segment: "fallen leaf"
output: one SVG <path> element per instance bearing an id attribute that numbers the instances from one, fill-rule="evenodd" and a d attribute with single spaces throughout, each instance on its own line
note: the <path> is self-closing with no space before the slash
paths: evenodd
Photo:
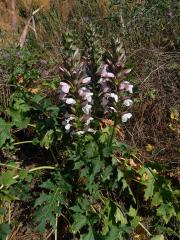
<path id="1" fill-rule="evenodd" d="M 129 163 L 131 167 L 137 168 L 137 164 L 135 163 L 133 159 L 129 159 Z"/>
<path id="2" fill-rule="evenodd" d="M 38 93 L 40 89 L 38 88 L 29 88 L 28 91 L 29 92 L 33 94 L 34 94 Z"/>
<path id="3" fill-rule="evenodd" d="M 22 84 L 24 82 L 24 78 L 21 74 L 17 74 L 16 79 L 17 83 Z"/>
<path id="4" fill-rule="evenodd" d="M 179 117 L 179 111 L 178 113 L 177 109 L 174 109 L 170 114 L 170 116 L 171 120 L 175 120 L 178 121 Z"/>
<path id="5" fill-rule="evenodd" d="M 154 150 L 154 146 L 150 144 L 147 144 L 146 149 L 147 152 L 152 152 Z"/>

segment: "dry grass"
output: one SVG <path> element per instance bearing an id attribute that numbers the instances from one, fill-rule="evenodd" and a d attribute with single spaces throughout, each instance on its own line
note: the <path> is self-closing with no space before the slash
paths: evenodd
<path id="1" fill-rule="evenodd" d="M 142 151 L 145 158 L 147 154 L 145 151 L 145 147 L 148 143 L 153 145 L 155 147 L 153 153 L 148 155 L 148 160 L 161 161 L 169 166 L 175 173 L 175 174 L 179 172 L 179 154 L 176 150 L 180 145 L 180 132 L 178 129 L 178 122 L 174 123 L 177 125 L 177 130 L 172 131 L 169 126 L 172 122 L 170 115 L 170 109 L 174 107 L 180 110 L 180 84 L 179 79 L 180 53 L 176 51 L 166 52 L 159 49 L 140 49 L 130 58 L 136 59 L 137 63 L 134 72 L 134 76 L 136 79 L 138 87 L 138 95 L 136 96 L 139 101 L 133 108 L 134 116 L 134 121 L 128 127 L 128 131 L 129 135 L 128 140 L 133 145 L 137 145 Z M 156 90 L 155 98 L 150 97 L 151 90 Z"/>

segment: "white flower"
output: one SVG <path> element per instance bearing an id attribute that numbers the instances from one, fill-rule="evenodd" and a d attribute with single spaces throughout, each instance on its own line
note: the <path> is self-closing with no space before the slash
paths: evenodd
<path id="1" fill-rule="evenodd" d="M 104 107 L 106 107 L 108 103 L 108 101 L 106 97 L 104 96 L 102 99 L 102 103 L 100 104 Z"/>
<path id="2" fill-rule="evenodd" d="M 116 101 L 114 102 L 118 102 L 118 96 L 114 93 L 111 93 L 108 95 Z"/>
<path id="3" fill-rule="evenodd" d="M 84 100 L 88 102 L 91 102 L 92 100 L 93 93 L 91 92 L 90 91 L 90 90 L 85 87 L 83 87 L 79 89 L 78 92 L 79 94 L 83 99 Z"/>
<path id="4" fill-rule="evenodd" d="M 113 73 L 109 72 L 102 72 L 101 75 L 101 77 L 106 78 L 114 78 L 115 76 Z"/>
<path id="5" fill-rule="evenodd" d="M 66 101 L 67 104 L 72 105 L 76 104 L 76 101 L 72 98 L 67 98 Z"/>
<path id="6" fill-rule="evenodd" d="M 75 117 L 71 116 L 67 119 L 66 118 L 66 122 L 69 123 L 70 121 L 75 119 Z"/>
<path id="7" fill-rule="evenodd" d="M 111 90 L 107 83 L 108 80 L 109 82 L 109 79 L 107 78 L 99 78 L 101 79 L 97 82 L 100 83 L 101 87 L 103 92 L 106 93 L 110 91 Z"/>
<path id="8" fill-rule="evenodd" d="M 90 123 L 93 119 L 92 117 L 89 117 L 86 122 L 85 125 L 89 125 Z"/>
<path id="9" fill-rule="evenodd" d="M 91 96 L 87 96 L 86 101 L 87 99 L 87 102 L 91 103 L 92 101 L 92 97 Z"/>
<path id="10" fill-rule="evenodd" d="M 121 119 L 123 123 L 127 122 L 132 116 L 132 114 L 130 113 L 126 113 L 122 115 Z"/>
<path id="11" fill-rule="evenodd" d="M 103 88 L 103 93 L 106 93 L 110 91 L 111 90 L 110 87 L 106 86 L 108 87 Z"/>
<path id="12" fill-rule="evenodd" d="M 129 91 L 129 93 L 133 93 L 133 85 L 128 82 L 129 81 L 125 81 L 121 83 L 119 87 L 120 91 L 121 90 Z"/>
<path id="13" fill-rule="evenodd" d="M 68 123 L 76 118 L 72 116 L 70 116 L 68 115 L 68 118 L 63 121 L 62 123 L 63 125 L 70 124 Z M 66 114 L 65 116 L 67 117 Z"/>
<path id="14" fill-rule="evenodd" d="M 125 101 L 124 99 L 123 105 L 127 106 L 128 107 L 132 105 L 133 103 L 134 102 L 130 99 L 126 99 Z"/>
<path id="15" fill-rule="evenodd" d="M 113 107 L 112 106 L 109 108 L 115 112 L 117 112 L 117 110 Z"/>
<path id="16" fill-rule="evenodd" d="M 83 99 L 87 101 L 87 102 L 91 102 L 92 100 L 93 93 L 89 91 L 88 92 L 84 92 Z"/>
<path id="17" fill-rule="evenodd" d="M 107 81 L 103 78 L 100 78 L 98 82 L 98 83 L 102 84 L 103 83 Z"/>
<path id="18" fill-rule="evenodd" d="M 89 114 L 91 110 L 92 106 L 88 104 L 86 104 L 82 109 L 85 114 Z"/>
<path id="19" fill-rule="evenodd" d="M 129 84 L 127 88 L 127 91 L 129 91 L 129 93 L 133 93 L 133 85 Z"/>
<path id="20" fill-rule="evenodd" d="M 126 69 L 124 72 L 125 75 L 127 75 L 133 70 L 131 69 Z"/>
<path id="21" fill-rule="evenodd" d="M 76 134 L 78 135 L 82 135 L 86 132 L 82 131 L 77 131 Z"/>
<path id="22" fill-rule="evenodd" d="M 69 93 L 69 91 L 71 87 L 70 85 L 64 82 L 60 82 L 60 90 L 64 93 Z"/>
<path id="23" fill-rule="evenodd" d="M 88 93 L 84 96 L 84 100 L 87 100 L 87 102 L 92 102 L 92 99 L 93 93 L 90 92 Z"/>
<path id="24" fill-rule="evenodd" d="M 78 94 L 82 97 L 84 96 L 85 92 L 87 92 L 89 90 L 85 87 L 83 87 L 78 90 Z"/>
<path id="25" fill-rule="evenodd" d="M 119 87 L 119 90 L 124 90 L 125 88 L 125 82 L 122 82 Z"/>
<path id="26" fill-rule="evenodd" d="M 82 78 L 82 83 L 85 84 L 89 83 L 91 81 L 91 77 L 87 77 L 83 79 Z"/>
<path id="27" fill-rule="evenodd" d="M 66 93 L 62 92 L 61 92 L 59 96 L 60 101 L 61 100 L 64 100 L 66 96 Z"/>
<path id="28" fill-rule="evenodd" d="M 96 130 L 95 130 L 91 128 L 90 127 L 87 131 L 94 134 L 96 133 Z"/>
<path id="29" fill-rule="evenodd" d="M 65 129 L 68 131 L 71 127 L 72 125 L 68 123 L 65 125 Z"/>
<path id="30" fill-rule="evenodd" d="M 116 76 L 112 73 L 107 71 L 108 65 L 109 64 L 105 64 L 102 71 L 101 76 L 103 78 L 113 78 Z"/>

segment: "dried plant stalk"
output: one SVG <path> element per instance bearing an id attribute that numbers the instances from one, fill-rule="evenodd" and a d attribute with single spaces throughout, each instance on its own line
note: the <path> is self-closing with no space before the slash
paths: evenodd
<path id="1" fill-rule="evenodd" d="M 19 42 L 19 46 L 22 48 L 24 45 L 27 38 L 27 34 L 28 34 L 29 27 L 34 30 L 36 38 L 37 36 L 36 30 L 35 28 L 34 15 L 38 13 L 42 7 L 41 7 L 37 9 L 32 13 L 32 15 L 28 20 L 20 37 Z M 30 26 L 32 21 L 33 25 L 33 27 Z"/>

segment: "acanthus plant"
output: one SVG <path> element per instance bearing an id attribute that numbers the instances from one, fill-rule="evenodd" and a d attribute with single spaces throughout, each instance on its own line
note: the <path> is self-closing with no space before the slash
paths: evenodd
<path id="1" fill-rule="evenodd" d="M 132 113 L 126 112 L 122 113 L 122 109 L 130 107 L 133 103 L 129 95 L 133 93 L 133 85 L 125 79 L 132 70 L 125 67 L 126 58 L 124 49 L 120 40 L 114 40 L 110 51 L 104 51 L 95 44 L 83 54 L 78 48 L 73 45 L 73 37 L 70 33 L 66 33 L 64 37 L 64 63 L 59 67 L 62 79 L 59 85 L 59 95 L 60 105 L 62 109 L 62 125 L 66 132 L 75 133 L 80 135 L 86 132 L 95 133 L 98 129 L 96 120 L 101 119 L 99 118 L 117 119 L 117 125 L 121 120 L 124 124 L 132 117 Z"/>

